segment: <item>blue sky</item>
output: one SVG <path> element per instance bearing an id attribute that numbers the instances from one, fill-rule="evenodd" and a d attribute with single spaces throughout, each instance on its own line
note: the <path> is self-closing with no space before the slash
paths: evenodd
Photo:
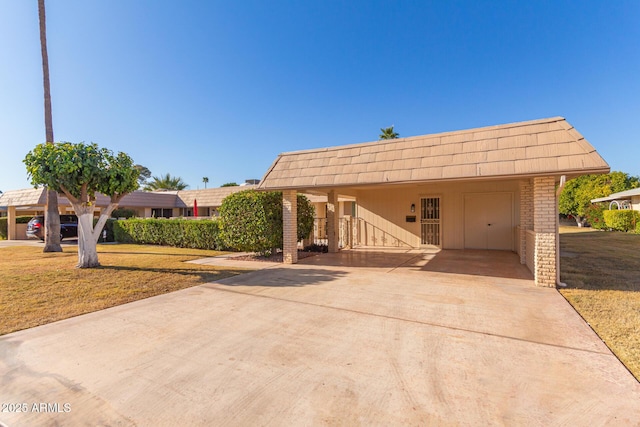
<path id="1" fill-rule="evenodd" d="M 48 37 L 55 141 L 93 142 L 116 151 L 123 151 L 157 175 L 168 173 L 182 177 L 192 189 L 203 188 L 202 177 L 210 177 L 208 187 L 262 176 L 280 152 L 377 140 L 379 129 L 393 124 L 402 137 L 557 116 L 566 117 L 615 169 L 640 176 L 640 1 L 279 1 L 47 0 Z M 36 0 L 0 0 L 0 190 L 26 188 L 30 185 L 21 159 L 44 138 L 41 64 Z"/>

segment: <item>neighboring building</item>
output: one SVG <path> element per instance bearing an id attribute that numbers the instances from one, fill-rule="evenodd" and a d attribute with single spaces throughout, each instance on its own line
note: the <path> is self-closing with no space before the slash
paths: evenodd
<path id="1" fill-rule="evenodd" d="M 193 217 L 195 204 L 197 201 L 198 209 L 198 217 L 214 217 L 218 215 L 218 210 L 224 198 L 233 193 L 240 191 L 257 188 L 256 184 L 239 186 L 204 189 L 200 190 L 162 191 L 149 192 L 145 191 L 135 191 L 125 196 L 119 204 L 119 208 L 129 209 L 135 211 L 137 216 L 142 218 L 157 217 L 171 218 L 176 217 Z M 46 209 L 46 192 L 43 188 L 6 191 L 0 195 L 0 214 L 7 215 L 12 218 L 18 215 L 43 215 Z M 73 208 L 65 196 L 58 196 L 60 214 L 73 213 Z M 100 209 L 109 205 L 109 198 L 98 193 L 96 203 L 96 215 L 100 214 Z M 9 239 L 25 239 L 24 233 L 17 234 L 14 220 L 13 225 L 9 224 Z"/>
<path id="2" fill-rule="evenodd" d="M 635 188 L 637 189 L 627 190 L 622 192 L 614 193 L 607 197 L 600 198 L 591 200 L 592 203 L 609 203 L 610 210 L 615 204 L 617 209 L 631 209 L 635 210 L 640 211 L 640 188 Z"/>
<path id="3" fill-rule="evenodd" d="M 259 190 L 283 190 L 285 242 L 284 262 L 297 262 L 295 231 L 296 192 L 328 196 L 327 221 L 329 251 L 336 252 L 340 245 L 339 197 L 355 199 L 354 217 L 348 231 L 350 246 L 388 246 L 412 248 L 481 249 L 515 251 L 534 274 L 536 285 L 555 286 L 558 279 L 557 185 L 579 175 L 609 173 L 609 166 L 583 136 L 561 117 L 414 137 L 285 153 L 279 155 L 259 184 Z"/>
<path id="4" fill-rule="evenodd" d="M 553 287 L 559 281 L 557 196 L 566 180 L 582 175 L 608 173 L 609 166 L 584 137 L 562 117 L 398 139 L 285 153 L 278 156 L 256 189 L 283 191 L 284 262 L 297 263 L 297 192 L 310 196 L 319 218 L 314 231 L 316 239 L 326 241 L 331 253 L 342 247 L 387 247 L 443 249 L 473 249 L 514 251 L 534 275 L 536 285 Z M 193 207 L 197 199 L 199 215 L 215 216 L 223 198 L 248 186 L 169 192 L 135 192 L 123 198 L 120 207 L 134 209 L 143 217 L 157 216 L 172 217 L 193 215 Z M 19 213 L 33 214 L 44 210 L 45 196 L 43 190 L 21 190 L 0 195 L 0 209 L 6 209 L 10 218 Z M 61 197 L 61 211 L 70 211 L 69 203 Z M 107 199 L 98 199 L 97 206 L 106 206 Z"/>

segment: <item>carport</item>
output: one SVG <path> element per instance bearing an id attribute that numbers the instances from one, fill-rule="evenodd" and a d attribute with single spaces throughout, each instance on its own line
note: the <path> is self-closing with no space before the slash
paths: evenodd
<path id="1" fill-rule="evenodd" d="M 377 247 L 494 250 L 515 252 L 534 275 L 536 285 L 554 287 L 558 280 L 558 230 L 557 195 L 566 179 L 586 174 L 608 173 L 610 167 L 585 138 L 562 117 L 398 139 L 285 153 L 278 156 L 260 183 L 259 189 L 283 191 L 284 258 L 287 263 L 297 263 L 296 220 L 296 193 L 322 194 L 327 196 L 327 228 L 329 252 L 339 251 L 340 230 L 338 197 L 355 198 L 357 208 L 347 216 L 349 247 Z"/>

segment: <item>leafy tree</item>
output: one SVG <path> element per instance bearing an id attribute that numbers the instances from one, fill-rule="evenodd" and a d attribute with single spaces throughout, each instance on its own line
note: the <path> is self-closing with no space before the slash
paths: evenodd
<path id="1" fill-rule="evenodd" d="M 573 216 L 579 226 L 583 226 L 586 222 L 586 216 L 589 212 L 592 198 L 593 199 L 609 196 L 611 194 L 639 187 L 640 185 L 640 178 L 632 176 L 623 172 L 614 172 L 604 175 L 584 175 L 567 182 L 559 198 L 559 213 Z"/>
<path id="2" fill-rule="evenodd" d="M 144 189 L 148 191 L 161 190 L 183 190 L 189 187 L 182 179 L 181 177 L 173 177 L 168 173 L 159 177 L 153 176 L 151 181 L 147 183 Z"/>
<path id="3" fill-rule="evenodd" d="M 66 196 L 72 205 L 78 219 L 78 268 L 90 268 L 99 266 L 96 245 L 106 221 L 124 196 L 137 188 L 139 175 L 130 156 L 120 152 L 116 156 L 108 149 L 100 148 L 95 144 L 74 144 L 65 142 L 53 144 L 40 144 L 27 154 L 24 161 L 33 186 L 43 185 Z M 111 198 L 107 208 L 102 210 L 95 227 L 93 223 L 96 195 L 99 192 Z"/>
<path id="4" fill-rule="evenodd" d="M 395 132 L 394 129 L 394 125 L 391 126 L 387 128 L 382 128 L 380 129 L 381 133 L 379 136 L 379 140 L 385 140 L 396 139 L 399 137 L 399 133 Z"/>
<path id="5" fill-rule="evenodd" d="M 43 77 L 44 98 L 45 142 L 49 144 L 53 144 L 54 138 L 53 132 L 49 69 L 47 45 L 46 34 L 46 23 L 45 4 L 44 0 L 38 0 L 39 24 Z M 45 216 L 45 241 L 44 252 L 62 252 L 62 248 L 60 242 L 60 221 L 57 194 L 53 188 L 47 188 L 47 213 Z"/>
<path id="6" fill-rule="evenodd" d="M 204 184 L 205 190 L 207 187 L 207 183 L 209 182 L 209 178 L 208 177 L 203 177 L 202 179 Z"/>
<path id="7" fill-rule="evenodd" d="M 281 192 L 261 192 L 253 190 L 246 190 L 229 195 L 224 199 L 220 208 L 220 234 L 226 246 L 242 251 L 254 251 L 267 256 L 283 246 L 283 205 Z M 309 236 L 313 227 L 314 209 L 310 201 L 303 195 L 297 194 L 297 217 L 298 225 L 297 232 L 299 240 Z"/>
<path id="8" fill-rule="evenodd" d="M 220 186 L 222 187 L 220 188 L 225 187 L 232 187 L 237 186 L 239 185 L 235 182 L 228 182 L 230 183 L 226 183 Z"/>
<path id="9" fill-rule="evenodd" d="M 147 180 L 151 177 L 152 173 L 151 172 L 147 167 L 138 164 L 134 165 L 139 174 L 138 179 L 139 188 L 143 187 L 147 184 Z"/>

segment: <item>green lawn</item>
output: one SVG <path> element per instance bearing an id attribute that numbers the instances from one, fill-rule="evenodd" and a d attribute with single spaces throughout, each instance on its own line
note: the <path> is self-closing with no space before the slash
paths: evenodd
<path id="1" fill-rule="evenodd" d="M 186 288 L 242 273 L 247 270 L 222 268 L 188 263 L 184 261 L 221 254 L 215 251 L 155 246 L 131 245 L 98 245 L 99 258 L 102 266 L 94 269 L 77 269 L 77 247 L 65 247 L 63 253 L 43 253 L 41 247 L 23 246 L 0 248 L 0 335 L 103 309 L 137 300 Z"/>
<path id="2" fill-rule="evenodd" d="M 578 231 L 577 227 L 562 227 L 560 239 L 561 253 L 561 281 L 567 284 L 566 288 L 559 289 L 561 293 L 591 326 L 601 338 L 633 374 L 640 381 L 640 235 L 616 232 L 589 231 L 585 229 Z"/>

